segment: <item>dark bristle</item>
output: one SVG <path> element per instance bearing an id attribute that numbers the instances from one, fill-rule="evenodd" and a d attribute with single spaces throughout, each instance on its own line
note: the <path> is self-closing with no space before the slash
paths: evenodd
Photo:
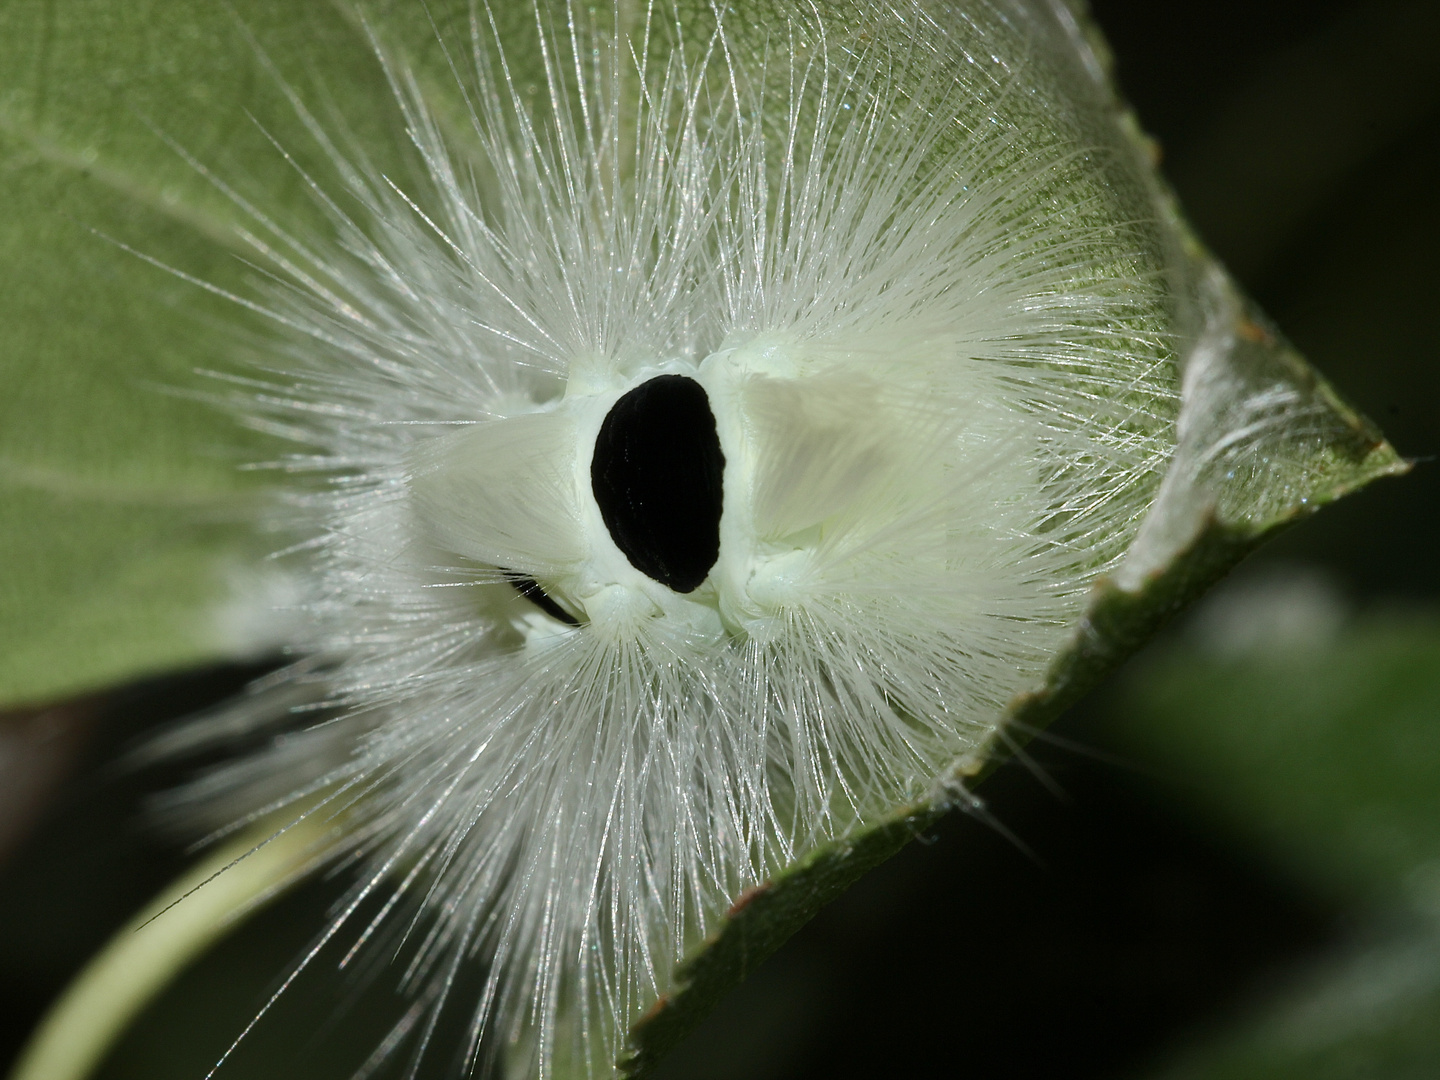
<path id="1" fill-rule="evenodd" d="M 580 622 L 551 598 L 533 578 L 507 571 L 505 575 L 507 581 L 524 597 L 549 616 L 568 625 L 579 626 Z"/>

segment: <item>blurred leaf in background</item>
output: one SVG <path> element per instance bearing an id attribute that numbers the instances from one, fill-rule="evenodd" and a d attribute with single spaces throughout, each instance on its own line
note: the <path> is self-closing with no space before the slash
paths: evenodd
<path id="1" fill-rule="evenodd" d="M 1237 1009 L 1239 1034 L 1224 1035 L 1156 1076 L 1193 1078 L 1292 1077 L 1313 1080 L 1440 1075 L 1440 619 L 1434 611 L 1378 612 L 1351 621 L 1331 586 L 1318 574 L 1271 572 L 1209 600 L 1188 633 L 1132 668 L 1103 721 L 1107 739 L 1152 764 L 1176 798 L 1215 831 L 1283 869 L 1286 875 L 1348 914 L 1353 923 L 1331 954 L 1297 971 L 1277 999 L 1253 1004 L 1258 1017 Z"/>

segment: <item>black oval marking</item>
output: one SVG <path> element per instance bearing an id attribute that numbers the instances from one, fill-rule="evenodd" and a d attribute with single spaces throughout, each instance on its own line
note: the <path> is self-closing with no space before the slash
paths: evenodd
<path id="1" fill-rule="evenodd" d="M 724 463 L 715 421 L 704 389 L 693 379 L 675 374 L 652 378 L 619 398 L 604 420 L 596 441 L 591 470 L 592 490 L 612 539 L 636 569 L 679 593 L 691 592 L 703 582 L 719 556 Z"/>

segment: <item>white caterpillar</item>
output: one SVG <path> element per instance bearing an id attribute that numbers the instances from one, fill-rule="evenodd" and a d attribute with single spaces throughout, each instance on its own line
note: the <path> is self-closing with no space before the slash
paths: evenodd
<path id="1" fill-rule="evenodd" d="M 546 1075 L 559 1056 L 605 1075 L 626 1022 L 665 986 L 675 962 L 734 897 L 819 843 L 932 790 L 950 763 L 986 744 L 1007 701 L 1036 682 L 1080 615 L 1087 588 L 1125 552 L 1174 446 L 1176 301 L 1165 274 L 1170 243 L 1144 174 L 1047 2 L 766 3 L 759 14 L 678 0 L 592 12 L 558 0 L 525 13 L 477 11 L 471 42 L 453 43 L 474 129 L 448 138 L 404 67 L 388 66 L 429 181 L 403 191 L 330 149 L 346 190 L 323 192 L 338 232 L 332 243 L 274 231 L 260 243 L 293 283 L 266 302 L 288 333 L 244 406 L 252 421 L 305 445 L 286 465 L 292 554 L 314 591 L 299 608 L 303 661 L 267 690 L 182 742 L 271 720 L 300 696 L 324 697 L 320 722 L 274 749 L 205 778 L 180 796 L 239 816 L 317 797 L 342 824 L 333 852 L 363 868 L 330 931 L 365 941 L 415 918 L 409 980 L 417 1005 L 390 1040 L 420 1047 L 464 964 L 488 971 L 465 1058 L 474 1066 L 484 1039 L 505 1047 L 510 1068 Z M 372 893 L 392 896 L 372 925 L 350 923 Z"/>

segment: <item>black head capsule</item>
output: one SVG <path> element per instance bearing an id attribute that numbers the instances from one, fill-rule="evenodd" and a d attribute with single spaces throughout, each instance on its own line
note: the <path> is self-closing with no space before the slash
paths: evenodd
<path id="1" fill-rule="evenodd" d="M 680 593 L 690 593 L 704 581 L 719 555 L 719 527 L 722 509 L 724 457 L 706 392 L 695 380 L 678 374 L 654 377 L 619 398 L 606 416 L 598 434 L 591 466 L 592 489 L 610 536 L 636 570 Z"/>

